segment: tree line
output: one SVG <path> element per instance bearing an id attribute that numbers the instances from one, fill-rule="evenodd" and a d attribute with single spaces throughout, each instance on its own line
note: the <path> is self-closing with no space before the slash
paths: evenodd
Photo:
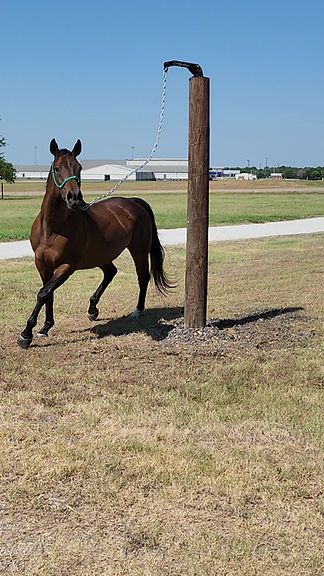
<path id="1" fill-rule="evenodd" d="M 324 166 L 310 167 L 295 167 L 282 165 L 282 166 L 258 168 L 254 167 L 248 167 L 240 168 L 242 167 L 230 168 L 233 169 L 237 169 L 243 172 L 248 172 L 252 173 L 256 175 L 258 179 L 270 178 L 270 175 L 274 173 L 280 173 L 284 179 L 291 179 L 314 180 L 324 180 Z"/>

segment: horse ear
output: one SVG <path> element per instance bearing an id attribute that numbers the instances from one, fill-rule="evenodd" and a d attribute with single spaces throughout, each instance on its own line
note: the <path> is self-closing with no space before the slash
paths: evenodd
<path id="1" fill-rule="evenodd" d="M 80 154 L 82 149 L 82 145 L 80 139 L 78 139 L 73 148 L 72 153 L 75 157 L 79 155 Z"/>
<path id="2" fill-rule="evenodd" d="M 56 157 L 59 151 L 59 149 L 55 139 L 53 138 L 50 143 L 50 152 L 54 155 L 52 156 Z"/>

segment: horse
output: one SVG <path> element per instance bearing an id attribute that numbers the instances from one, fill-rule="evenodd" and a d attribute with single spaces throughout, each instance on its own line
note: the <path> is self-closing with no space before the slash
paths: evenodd
<path id="1" fill-rule="evenodd" d="M 113 261 L 127 248 L 134 262 L 139 286 L 139 293 L 137 305 L 131 316 L 136 319 L 144 310 L 148 284 L 152 276 L 156 287 L 164 295 L 173 287 L 164 271 L 164 250 L 159 240 L 154 214 L 149 204 L 141 198 L 108 197 L 92 204 L 86 204 L 81 191 L 81 173 L 82 167 L 77 158 L 82 148 L 81 141 L 77 140 L 72 150 L 60 149 L 54 137 L 50 143 L 50 152 L 54 157 L 47 179 L 46 189 L 39 213 L 32 225 L 30 239 L 35 258 L 35 263 L 44 286 L 37 293 L 36 304 L 26 324 L 18 339 L 18 345 L 25 349 L 29 347 L 33 339 L 33 330 L 37 323 L 39 313 L 45 304 L 45 323 L 36 335 L 46 337 L 54 324 L 54 292 L 77 270 L 99 267 L 103 273 L 103 280 L 90 298 L 88 312 L 89 320 L 97 320 L 99 313 L 98 302 L 118 271 Z"/>

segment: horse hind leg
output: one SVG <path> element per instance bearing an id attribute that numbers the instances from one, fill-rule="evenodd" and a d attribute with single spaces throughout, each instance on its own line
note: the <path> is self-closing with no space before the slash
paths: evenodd
<path id="1" fill-rule="evenodd" d="M 148 285 L 150 280 L 150 276 L 148 256 L 148 252 L 144 251 L 136 252 L 130 248 L 129 249 L 134 261 L 137 274 L 138 281 L 139 287 L 139 295 L 137 305 L 135 310 L 131 313 L 130 318 L 138 318 L 143 312 L 145 308 L 145 303 Z"/>
<path id="2" fill-rule="evenodd" d="M 117 268 L 112 262 L 106 265 L 99 268 L 103 271 L 104 277 L 102 281 L 95 292 L 90 298 L 88 312 L 88 316 L 91 321 L 97 320 L 99 313 L 99 309 L 98 311 L 97 305 L 102 295 L 114 277 L 117 273 Z"/>

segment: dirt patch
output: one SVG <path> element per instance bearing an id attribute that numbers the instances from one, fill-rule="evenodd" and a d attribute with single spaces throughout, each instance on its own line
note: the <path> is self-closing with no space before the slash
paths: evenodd
<path id="1" fill-rule="evenodd" d="M 205 327 L 197 329 L 189 329 L 184 326 L 183 308 L 178 307 L 167 309 L 156 309 L 146 310 L 142 318 L 137 319 L 136 323 L 128 317 L 110 320 L 106 323 L 94 326 L 89 330 L 100 339 L 111 336 L 120 337 L 133 337 L 137 334 L 146 334 L 153 341 L 157 342 L 162 347 L 161 351 L 167 348 L 168 354 L 186 352 L 191 354 L 221 357 L 235 356 L 245 356 L 253 351 L 264 350 L 281 350 L 309 346 L 316 333 L 316 319 L 306 314 L 303 308 L 299 307 L 271 308 L 252 311 L 244 315 L 231 318 L 217 319 L 209 319 Z"/>
<path id="2" fill-rule="evenodd" d="M 302 308 L 283 308 L 279 309 L 268 309 L 251 313 L 245 316 L 229 319 L 210 319 L 205 327 L 197 329 L 189 329 L 184 327 L 184 321 L 183 317 L 176 318 L 173 322 L 161 320 L 159 326 L 156 330 L 155 338 L 161 340 L 165 346 L 189 347 L 193 352 L 219 356 L 225 356 L 235 354 L 244 354 L 253 350 L 264 350 L 285 349 L 299 346 L 303 347 L 307 346 L 315 334 L 314 326 L 311 318 L 304 313 Z"/>

